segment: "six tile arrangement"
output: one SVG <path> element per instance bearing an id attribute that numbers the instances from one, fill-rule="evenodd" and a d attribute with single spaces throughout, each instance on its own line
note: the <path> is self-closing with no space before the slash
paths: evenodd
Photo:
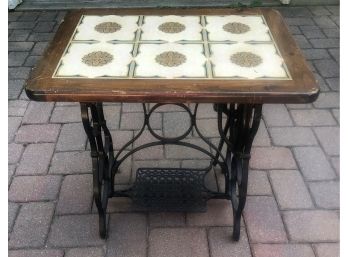
<path id="1" fill-rule="evenodd" d="M 219 16 L 208 15 L 204 16 L 119 16 L 115 15 L 97 16 L 87 15 L 82 16 L 53 76 L 55 78 L 135 79 L 273 79 L 285 80 L 291 78 L 263 16 L 252 15 L 246 16 L 235 15 Z"/>

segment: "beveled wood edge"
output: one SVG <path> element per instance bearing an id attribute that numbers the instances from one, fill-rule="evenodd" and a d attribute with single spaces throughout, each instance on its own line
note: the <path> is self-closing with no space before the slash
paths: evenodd
<path id="1" fill-rule="evenodd" d="M 85 9 L 70 11 L 65 17 L 55 36 L 40 62 L 31 73 L 25 88 L 28 98 L 38 101 L 94 101 L 147 102 L 237 102 L 270 103 L 303 103 L 315 101 L 319 93 L 319 88 L 311 71 L 295 41 L 290 34 L 287 26 L 279 12 L 270 8 L 237 9 L 217 8 L 213 9 L 199 8 L 172 8 L 160 9 L 148 8 L 134 9 Z M 257 80 L 253 81 L 241 80 L 183 80 L 185 81 L 163 79 L 129 80 L 117 80 L 119 91 L 112 91 L 106 87 L 114 82 L 101 79 L 81 79 L 77 80 L 65 79 L 53 79 L 51 73 L 60 59 L 63 49 L 68 42 L 81 14 L 164 14 L 206 14 L 263 14 L 271 30 L 273 36 L 294 80 L 278 81 L 274 80 L 264 81 Z M 77 85 L 83 83 L 83 89 L 87 93 L 78 93 L 82 88 Z M 280 40 L 288 41 L 289 45 L 279 44 Z M 65 82 L 72 86 L 73 90 L 63 86 Z M 155 92 L 148 89 L 150 84 L 153 91 L 156 87 Z M 57 48 L 62 51 L 54 52 Z M 127 86 L 131 81 L 132 87 Z M 297 77 L 293 74 L 303 75 Z M 276 30 L 277 26 L 282 30 Z M 298 62 L 294 63 L 295 57 Z M 222 91 L 217 92 L 217 88 Z M 50 68 L 46 69 L 48 64 Z"/>

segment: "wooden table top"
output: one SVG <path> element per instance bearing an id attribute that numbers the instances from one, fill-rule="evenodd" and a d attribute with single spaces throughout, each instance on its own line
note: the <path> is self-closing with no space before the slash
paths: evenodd
<path id="1" fill-rule="evenodd" d="M 68 13 L 40 62 L 34 69 L 26 85 L 26 91 L 30 99 L 42 101 L 68 101 L 91 102 L 99 101 L 132 102 L 154 102 L 167 103 L 171 102 L 250 103 L 302 103 L 314 101 L 318 97 L 319 90 L 313 75 L 281 16 L 277 11 L 266 8 L 247 9 L 113 9 L 79 10 Z"/>

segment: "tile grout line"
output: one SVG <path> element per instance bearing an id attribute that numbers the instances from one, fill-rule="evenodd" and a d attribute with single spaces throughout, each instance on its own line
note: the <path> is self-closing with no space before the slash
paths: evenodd
<path id="1" fill-rule="evenodd" d="M 137 56 L 139 51 L 140 43 L 141 36 L 143 32 L 141 27 L 144 23 L 144 17 L 142 14 L 140 17 L 139 15 L 138 26 L 138 27 L 135 38 L 133 42 L 132 60 L 129 66 L 128 77 L 129 79 L 134 78 L 135 69 L 136 65 L 136 61 L 134 60 Z"/>
<path id="2" fill-rule="evenodd" d="M 202 27 L 203 27 L 201 32 L 202 34 L 203 40 L 204 54 L 206 58 L 206 69 L 208 78 L 212 78 L 213 77 L 212 64 L 210 59 L 211 55 L 209 44 L 208 34 L 206 28 L 206 19 L 205 15 L 201 15 L 200 18 L 200 23 Z"/>

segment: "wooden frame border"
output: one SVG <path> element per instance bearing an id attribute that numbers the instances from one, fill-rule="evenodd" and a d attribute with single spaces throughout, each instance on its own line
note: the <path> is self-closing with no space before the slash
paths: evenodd
<path id="1" fill-rule="evenodd" d="M 319 88 L 311 71 L 279 12 L 269 8 L 237 9 L 220 8 L 216 9 L 184 9 L 180 8 L 170 9 L 151 9 L 94 9 L 78 10 L 69 12 L 60 26 L 55 36 L 38 65 L 31 73 L 30 77 L 27 81 L 25 89 L 29 98 L 39 101 L 66 101 L 89 102 L 131 102 L 186 103 L 190 102 L 223 103 L 233 102 L 240 103 L 303 103 L 315 101 L 319 93 Z M 125 15 L 137 15 L 141 14 L 162 15 L 225 15 L 234 14 L 243 15 L 252 14 L 263 15 L 267 22 L 275 41 L 293 79 L 289 80 L 206 80 L 144 79 L 131 80 L 127 79 L 108 80 L 100 79 L 72 79 L 52 78 L 53 73 L 59 61 L 82 14 L 89 15 L 106 15 L 110 14 Z"/>

